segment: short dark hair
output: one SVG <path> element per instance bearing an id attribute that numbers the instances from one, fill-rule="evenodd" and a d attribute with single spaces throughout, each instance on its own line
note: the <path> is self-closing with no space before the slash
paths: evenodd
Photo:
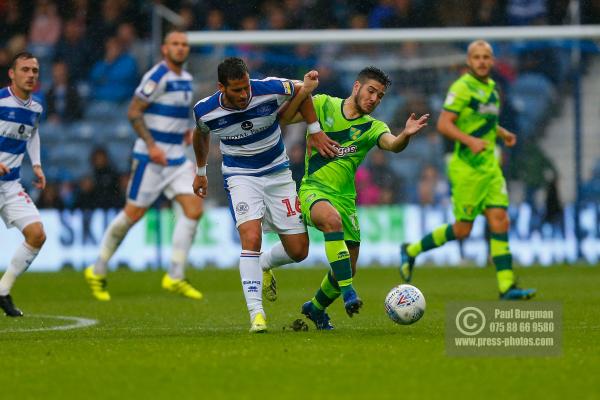
<path id="1" fill-rule="evenodd" d="M 32 53 L 25 51 L 24 51 L 17 53 L 12 59 L 9 68 L 14 70 L 15 67 L 18 59 L 25 59 L 25 60 L 29 59 L 36 58 Z"/>
<path id="2" fill-rule="evenodd" d="M 357 79 L 362 85 L 366 80 L 370 79 L 375 80 L 384 85 L 386 89 L 392 84 L 391 80 L 387 74 L 380 69 L 376 67 L 372 66 L 368 66 L 359 72 Z"/>
<path id="3" fill-rule="evenodd" d="M 244 78 L 248 73 L 248 68 L 245 62 L 241 58 L 233 57 L 228 57 L 223 60 L 218 66 L 218 80 L 222 85 L 227 86 L 229 80 L 239 80 Z"/>
<path id="4" fill-rule="evenodd" d="M 187 34 L 187 32 L 185 30 L 178 27 L 174 27 L 170 29 L 164 34 L 162 44 L 165 44 L 168 37 L 170 35 L 173 33 L 178 33 Z"/>

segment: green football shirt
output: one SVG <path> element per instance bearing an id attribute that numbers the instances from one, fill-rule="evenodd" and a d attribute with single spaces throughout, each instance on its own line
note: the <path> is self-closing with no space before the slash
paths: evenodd
<path id="1" fill-rule="evenodd" d="M 357 169 L 364 159 L 371 148 L 378 144 L 378 140 L 381 135 L 390 131 L 386 124 L 368 115 L 364 115 L 354 119 L 347 119 L 344 115 L 342 108 L 344 103 L 343 99 L 320 94 L 313 97 L 313 101 L 317 116 L 322 129 L 329 137 L 340 144 L 337 156 L 332 159 L 322 157 L 314 147 L 310 157 L 306 153 L 305 164 L 305 173 L 301 185 L 306 185 L 330 194 L 356 198 L 355 175 Z"/>
<path id="2" fill-rule="evenodd" d="M 460 142 L 456 140 L 452 162 L 461 162 L 483 172 L 498 167 L 498 161 L 495 155 L 495 147 L 500 104 L 495 82 L 489 77 L 487 84 L 477 79 L 472 75 L 468 73 L 462 76 L 452 84 L 448 92 L 443 108 L 458 115 L 456 126 L 464 133 L 484 140 L 488 143 L 485 150 L 475 155 L 469 148 Z"/>

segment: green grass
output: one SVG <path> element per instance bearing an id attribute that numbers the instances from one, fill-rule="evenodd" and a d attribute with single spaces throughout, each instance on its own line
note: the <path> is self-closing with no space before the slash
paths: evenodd
<path id="1" fill-rule="evenodd" d="M 360 271 L 355 285 L 366 304 L 360 314 L 351 319 L 346 316 L 340 303 L 335 303 L 329 312 L 337 330 L 330 332 L 294 332 L 281 329 L 299 317 L 299 306 L 313 294 L 326 270 L 320 269 L 284 269 L 277 271 L 280 297 L 276 303 L 266 305 L 270 330 L 267 335 L 248 334 L 249 323 L 237 270 L 216 270 L 190 271 L 189 277 L 205 294 L 205 300 L 196 302 L 162 292 L 159 286 L 161 273 L 119 271 L 109 275 L 112 301 L 106 304 L 93 301 L 79 272 L 68 271 L 50 274 L 26 273 L 19 280 L 12 294 L 17 305 L 29 315 L 42 314 L 85 317 L 99 320 L 99 324 L 88 328 L 64 331 L 16 332 L 10 330 L 63 325 L 68 322 L 30 316 L 19 319 L 0 318 L 0 399 L 127 398 L 217 399 L 224 398 L 284 399 L 341 398 L 379 399 L 390 398 L 541 398 L 600 398 L 597 380 L 600 369 L 600 268 L 570 267 L 522 269 L 518 271 L 522 282 L 539 289 L 538 301 L 562 301 L 564 314 L 563 355 L 558 357 L 496 357 L 456 358 L 445 355 L 444 305 L 449 301 L 496 299 L 494 270 L 459 268 L 455 269 L 423 268 L 416 271 L 416 285 L 425 293 L 428 309 L 422 320 L 411 326 L 398 326 L 389 321 L 383 310 L 382 302 L 388 290 L 400 281 L 394 269 L 365 268 Z"/>

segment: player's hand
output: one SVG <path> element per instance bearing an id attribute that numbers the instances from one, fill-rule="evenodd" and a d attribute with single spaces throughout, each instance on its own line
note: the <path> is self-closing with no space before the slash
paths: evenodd
<path id="1" fill-rule="evenodd" d="M 319 82 L 318 79 L 318 71 L 314 70 L 312 70 L 307 73 L 304 76 L 303 84 L 304 90 L 310 93 L 312 93 L 313 90 L 317 88 Z"/>
<path id="2" fill-rule="evenodd" d="M 202 198 L 205 198 L 207 194 L 207 188 L 208 184 L 207 177 L 205 176 L 198 176 L 196 175 L 193 182 L 193 190 L 196 195 Z"/>
<path id="3" fill-rule="evenodd" d="M 310 158 L 312 154 L 312 149 L 314 146 L 322 157 L 329 158 L 334 158 L 338 153 L 339 143 L 335 141 L 330 138 L 322 131 L 314 134 L 308 134 L 307 145 L 307 153 Z"/>
<path id="4" fill-rule="evenodd" d="M 33 183 L 36 188 L 41 190 L 45 188 L 46 184 L 46 179 L 43 171 L 41 166 L 39 165 L 34 165 L 33 168 L 33 172 L 37 179 L 33 181 Z"/>
<path id="5" fill-rule="evenodd" d="M 191 145 L 193 141 L 193 129 L 187 129 L 185 132 L 183 140 L 183 143 L 187 146 Z"/>
<path id="6" fill-rule="evenodd" d="M 505 133 L 503 137 L 504 144 L 508 147 L 512 147 L 516 145 L 517 141 L 517 136 L 513 133 L 506 130 L 505 129 Z"/>
<path id="7" fill-rule="evenodd" d="M 10 172 L 10 168 L 8 168 L 5 164 L 1 163 L 0 164 L 0 176 L 2 176 L 9 173 Z"/>
<path id="8" fill-rule="evenodd" d="M 148 146 L 148 151 L 151 161 L 164 166 L 167 166 L 167 160 L 165 152 L 159 147 L 155 144 Z"/>
<path id="9" fill-rule="evenodd" d="M 484 140 L 479 138 L 473 137 L 471 137 L 471 139 L 468 144 L 469 149 L 475 154 L 477 154 L 483 151 L 487 146 L 487 142 Z"/>
<path id="10" fill-rule="evenodd" d="M 407 136 L 411 136 L 415 134 L 424 127 L 428 125 L 427 124 L 430 114 L 425 114 L 417 119 L 415 113 L 411 113 L 406 123 L 404 131 Z"/>

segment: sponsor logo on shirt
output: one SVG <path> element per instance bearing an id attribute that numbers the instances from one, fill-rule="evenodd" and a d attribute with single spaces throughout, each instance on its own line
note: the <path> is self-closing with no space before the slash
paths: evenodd
<path id="1" fill-rule="evenodd" d="M 248 120 L 241 123 L 241 128 L 244 130 L 249 130 L 253 128 L 253 123 L 250 121 Z"/>
<path id="2" fill-rule="evenodd" d="M 146 96 L 150 96 L 153 93 L 157 86 L 156 82 L 150 80 L 143 86 L 142 90 L 142 94 Z"/>
<path id="3" fill-rule="evenodd" d="M 349 154 L 356 153 L 358 149 L 356 145 L 349 145 L 351 146 L 343 147 L 339 147 L 337 150 L 337 157 L 343 157 Z"/>

